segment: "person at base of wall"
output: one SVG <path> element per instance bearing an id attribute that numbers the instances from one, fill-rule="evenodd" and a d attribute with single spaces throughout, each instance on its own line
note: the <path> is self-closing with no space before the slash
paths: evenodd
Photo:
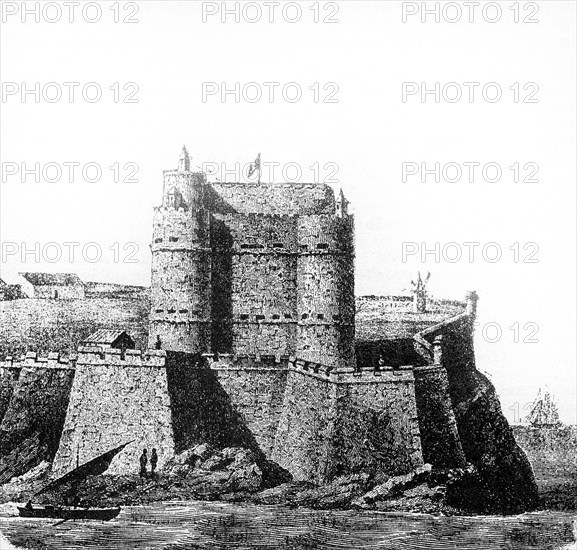
<path id="1" fill-rule="evenodd" d="M 147 453 L 147 449 L 144 449 L 143 452 L 140 457 L 140 477 L 146 477 L 147 473 L 146 469 L 147 469 L 148 458 Z"/>
<path id="2" fill-rule="evenodd" d="M 151 469 L 151 477 L 155 477 L 155 472 L 158 461 L 158 457 L 156 449 L 157 448 L 153 448 L 152 451 L 150 459 Z"/>

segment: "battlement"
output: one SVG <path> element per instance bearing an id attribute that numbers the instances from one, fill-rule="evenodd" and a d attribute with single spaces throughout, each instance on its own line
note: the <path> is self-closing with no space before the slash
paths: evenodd
<path id="1" fill-rule="evenodd" d="M 341 384 L 376 383 L 396 383 L 401 382 L 414 383 L 413 366 L 403 366 L 396 368 L 388 366 L 382 366 L 377 369 L 371 367 L 358 369 L 349 368 L 341 369 L 337 369 L 311 361 L 291 357 L 289 360 L 289 369 L 298 372 L 320 378 L 332 383 Z"/>
<path id="2" fill-rule="evenodd" d="M 208 182 L 208 184 L 219 188 L 238 189 L 267 188 L 271 188 L 282 191 L 291 191 L 295 189 L 316 190 L 320 189 L 324 190 L 330 187 L 323 183 L 297 182 L 284 182 L 280 183 L 274 182 L 222 182 Z M 164 173 L 171 172 L 169 171 L 164 171 Z"/>
<path id="3" fill-rule="evenodd" d="M 385 311 L 414 312 L 413 302 L 415 298 L 411 295 L 387 295 L 383 296 L 371 295 L 366 296 L 359 296 L 356 301 L 360 304 L 377 307 L 379 312 Z M 449 316 L 458 314 L 467 307 L 467 303 L 463 301 L 446 299 L 429 298 L 427 301 L 426 311 L 422 314 L 441 314 Z"/>
<path id="4" fill-rule="evenodd" d="M 0 361 L 0 369 L 42 368 L 61 369 L 67 369 L 74 370 L 77 362 L 77 355 L 66 355 L 54 352 L 48 354 L 46 357 L 38 356 L 37 352 L 30 351 L 23 355 L 19 358 L 15 358 L 11 356 L 7 356 L 4 361 Z"/>
<path id="5" fill-rule="evenodd" d="M 233 221 L 237 219 L 243 219 L 251 221 L 270 220 L 271 222 L 296 220 L 303 215 L 299 214 L 293 213 L 265 213 L 249 212 L 240 214 L 236 213 L 232 213 L 218 214 L 219 219 L 226 221 Z"/>
<path id="6" fill-rule="evenodd" d="M 166 182 L 172 183 L 178 181 L 184 181 L 194 183 L 206 184 L 206 174 L 202 172 L 182 171 L 178 169 L 173 169 L 171 170 L 163 170 L 163 175 Z"/>
<path id="7" fill-rule="evenodd" d="M 190 215 L 189 210 L 181 206 L 176 208 L 167 207 L 162 205 L 160 206 L 153 207 L 153 212 L 160 214 L 170 214 L 171 218 L 176 219 L 180 218 L 184 221 L 189 219 Z"/>
<path id="8" fill-rule="evenodd" d="M 206 359 L 209 368 L 218 370 L 287 370 L 290 357 L 287 355 L 261 355 L 239 354 L 220 354 L 208 353 L 201 356 Z"/>
<path id="9" fill-rule="evenodd" d="M 79 347 L 77 365 L 104 366 L 138 367 L 155 368 L 164 368 L 166 365 L 166 360 L 167 352 L 163 350 L 126 350 L 122 354 L 122 350 L 113 348 L 85 347 Z"/>

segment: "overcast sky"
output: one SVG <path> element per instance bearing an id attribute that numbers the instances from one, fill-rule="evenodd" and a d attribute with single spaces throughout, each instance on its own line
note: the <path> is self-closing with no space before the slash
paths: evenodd
<path id="1" fill-rule="evenodd" d="M 84 279 L 149 285 L 152 207 L 161 200 L 162 170 L 175 168 L 182 144 L 188 145 L 194 167 L 210 162 L 233 171 L 236 163 L 249 163 L 261 152 L 263 163 L 279 163 L 274 181 L 295 178 L 294 162 L 301 167 L 301 181 L 327 180 L 350 199 L 356 218 L 356 293 L 385 294 L 407 291 L 418 269 L 431 272 L 430 289 L 435 296 L 462 299 L 468 289 L 479 293 L 479 326 L 476 336 L 478 367 L 489 374 L 502 399 L 503 409 L 511 420 L 546 386 L 558 399 L 563 420 L 576 422 L 575 291 L 575 3 L 566 1 L 527 3 L 500 2 L 501 14 L 496 9 L 460 14 L 454 6 L 422 22 L 420 13 L 410 15 L 417 4 L 402 2 L 355 1 L 300 3 L 301 10 L 276 8 L 271 22 L 265 5 L 259 22 L 257 7 L 241 9 L 239 24 L 232 13 L 223 24 L 221 2 L 102 2 L 99 22 L 97 8 L 49 24 L 59 16 L 55 8 L 40 14 L 40 23 L 5 11 L 1 37 L 2 114 L 0 236 L 3 244 L 2 277 L 13 281 L 18 271 L 75 271 Z M 431 173 L 423 183 L 419 174 L 403 177 L 402 162 L 444 167 L 439 183 Z M 38 184 L 33 174 L 21 181 L 22 162 L 30 169 L 38 162 L 44 171 Z M 421 98 L 422 83 L 441 92 L 438 104 L 433 93 Z M 21 258 L 22 244 L 33 250 L 40 245 L 41 255 Z M 66 163 L 79 163 L 74 182 L 69 184 Z M 96 163 L 103 170 L 99 182 L 89 182 L 95 172 L 85 164 Z M 223 82 L 232 91 L 239 82 L 239 103 L 232 92 L 221 99 Z M 22 84 L 41 91 L 38 104 L 33 93 L 22 97 Z M 74 262 L 68 262 L 69 242 L 78 242 Z M 479 163 L 471 183 L 465 163 Z M 441 253 L 421 256 L 422 244 Z M 82 97 L 93 98 L 100 88 L 103 97 L 92 103 Z M 462 169 L 461 181 L 445 182 Z M 212 178 L 236 179 L 219 171 Z M 271 180 L 270 169 L 264 169 L 263 180 Z M 63 258 L 49 263 L 57 254 L 56 242 Z M 90 263 L 100 248 L 101 260 Z"/>

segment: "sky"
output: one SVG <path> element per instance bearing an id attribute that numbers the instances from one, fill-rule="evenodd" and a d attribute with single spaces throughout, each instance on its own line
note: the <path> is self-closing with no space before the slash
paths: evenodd
<path id="1" fill-rule="evenodd" d="M 193 167 L 214 173 L 208 179 L 235 180 L 235 165 L 245 166 L 261 153 L 264 181 L 305 181 L 325 181 L 348 196 L 356 219 L 356 293 L 361 295 L 407 293 L 417 272 L 431 272 L 429 291 L 436 297 L 463 299 L 469 289 L 480 294 L 476 337 L 477 365 L 495 384 L 506 415 L 513 422 L 524 416 L 540 387 L 555 395 L 563 421 L 576 423 L 575 166 L 575 3 L 567 1 L 527 2 L 492 2 L 479 6 L 471 16 L 462 2 L 441 2 L 437 13 L 422 14 L 422 3 L 386 1 L 284 2 L 271 14 L 264 2 L 143 1 L 137 2 L 93 2 L 70 15 L 61 4 L 41 2 L 37 14 L 22 14 L 22 2 L 3 2 L 0 38 L 1 101 L 0 276 L 14 282 L 19 271 L 76 272 L 85 280 L 149 285 L 152 208 L 161 202 L 162 170 L 175 169 L 183 143 L 189 148 Z M 425 2 L 423 7 L 434 11 L 436 2 Z"/>

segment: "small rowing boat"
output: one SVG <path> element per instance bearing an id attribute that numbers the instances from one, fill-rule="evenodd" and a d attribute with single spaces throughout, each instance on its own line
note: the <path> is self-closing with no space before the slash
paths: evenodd
<path id="1" fill-rule="evenodd" d="M 17 508 L 21 517 L 34 518 L 44 518 L 68 520 L 95 520 L 108 521 L 116 517 L 120 512 L 120 507 L 112 508 L 91 508 L 47 505 L 43 506 L 38 505 L 22 506 Z"/>
<path id="2" fill-rule="evenodd" d="M 49 505 L 33 505 L 30 500 L 26 505 L 18 507 L 20 517 L 33 518 L 44 518 L 59 519 L 64 521 L 73 520 L 96 520 L 107 521 L 116 517 L 120 512 L 120 507 L 100 508 L 73 506 Z M 115 448 L 81 465 L 77 456 L 77 466 L 71 471 L 59 478 L 51 482 L 35 494 L 38 495 L 65 484 L 75 485 L 87 477 L 104 473 L 109 467 L 114 457 L 124 449 L 131 441 Z"/>

